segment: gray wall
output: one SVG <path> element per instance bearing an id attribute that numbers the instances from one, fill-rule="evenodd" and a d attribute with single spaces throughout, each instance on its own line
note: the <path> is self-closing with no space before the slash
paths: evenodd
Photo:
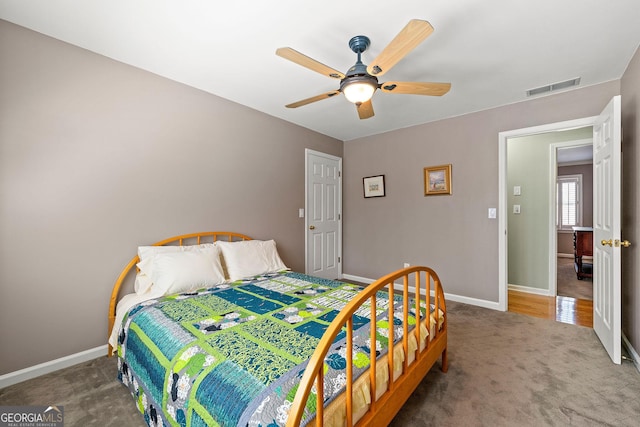
<path id="1" fill-rule="evenodd" d="M 622 146 L 623 177 L 622 181 L 623 195 L 622 238 L 632 242 L 632 247 L 622 249 L 622 328 L 636 352 L 640 352 L 640 196 L 640 176 L 637 169 L 640 164 L 640 152 L 637 147 L 640 142 L 640 48 L 635 54 L 621 80 L 623 137 Z"/>
<path id="2" fill-rule="evenodd" d="M 299 271 L 304 271 L 304 220 L 298 217 L 298 208 L 304 207 L 304 148 L 309 148 L 342 157 L 343 143 L 225 100 L 55 40 L 0 20 L 0 263 L 0 375 L 106 344 L 108 303 L 112 285 L 123 266 L 135 255 L 136 247 L 178 234 L 216 229 L 243 232 L 255 238 L 274 238 L 286 264 Z"/>
<path id="3" fill-rule="evenodd" d="M 498 302 L 498 220 L 487 218 L 487 208 L 498 206 L 498 136 L 500 132 L 597 115 L 620 90 L 620 81 L 607 83 L 534 99 L 528 101 L 347 142 L 344 146 L 344 272 L 366 278 L 375 278 L 389 271 L 401 268 L 404 261 L 414 264 L 424 264 L 434 267 L 441 277 L 446 293 L 493 302 Z M 453 194 L 449 196 L 423 196 L 422 170 L 425 166 L 453 163 Z M 385 173 L 387 197 L 364 200 L 362 193 L 362 177 Z"/>
<path id="4" fill-rule="evenodd" d="M 436 268 L 448 293 L 491 301 L 498 301 L 498 262 L 497 221 L 486 219 L 487 208 L 498 206 L 498 157 L 497 136 L 499 132 L 598 115 L 614 95 L 622 94 L 623 160 L 623 194 L 622 237 L 633 242 L 631 247 L 622 251 L 622 330 L 636 351 L 640 349 L 640 177 L 638 171 L 640 152 L 637 147 L 640 136 L 640 51 L 636 51 L 621 80 L 598 85 L 414 127 L 345 143 L 345 198 L 344 273 L 373 278 L 399 267 L 403 261 L 428 264 Z M 453 196 L 422 197 L 422 167 L 453 162 Z M 387 198 L 362 199 L 361 178 L 384 172 L 388 183 Z"/>
<path id="5" fill-rule="evenodd" d="M 180 233 L 216 228 L 241 231 L 258 238 L 276 238 L 285 262 L 295 269 L 304 270 L 304 229 L 296 210 L 304 205 L 304 147 L 344 157 L 344 274 L 374 278 L 401 267 L 403 262 L 435 266 L 448 293 L 488 301 L 498 301 L 498 249 L 497 220 L 487 220 L 487 208 L 498 206 L 498 132 L 596 115 L 616 93 L 623 96 L 624 158 L 624 236 L 635 244 L 623 253 L 623 330 L 637 351 L 640 347 L 640 254 L 640 213 L 637 139 L 640 134 L 640 56 L 638 52 L 621 80 L 348 142 L 342 143 L 227 101 L 0 21 L 0 282 L 0 374 L 105 344 L 107 303 L 114 278 L 139 245 Z M 422 172 L 425 166 L 453 163 L 453 195 L 424 197 Z M 363 199 L 362 177 L 385 173 L 387 197 Z"/>

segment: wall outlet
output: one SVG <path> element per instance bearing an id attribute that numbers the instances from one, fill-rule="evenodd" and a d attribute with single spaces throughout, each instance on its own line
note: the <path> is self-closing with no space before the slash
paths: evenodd
<path id="1" fill-rule="evenodd" d="M 516 214 L 520 214 L 521 212 L 520 205 L 513 205 L 513 213 Z"/>
<path id="2" fill-rule="evenodd" d="M 406 263 L 406 261 L 403 266 L 405 268 L 406 268 L 410 267 L 410 263 Z"/>

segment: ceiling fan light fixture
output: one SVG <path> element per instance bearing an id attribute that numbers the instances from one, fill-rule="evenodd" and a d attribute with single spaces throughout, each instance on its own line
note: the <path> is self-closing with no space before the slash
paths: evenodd
<path id="1" fill-rule="evenodd" d="M 345 96 L 351 103 L 357 104 L 365 102 L 371 99 L 375 90 L 375 89 L 370 83 L 362 82 L 355 82 L 357 83 L 352 83 L 346 86 L 343 90 Z"/>
<path id="2" fill-rule="evenodd" d="M 341 90 L 344 94 L 347 100 L 355 104 L 363 103 L 369 101 L 377 88 L 377 81 L 367 76 L 354 76 L 345 80 L 341 88 Z"/>

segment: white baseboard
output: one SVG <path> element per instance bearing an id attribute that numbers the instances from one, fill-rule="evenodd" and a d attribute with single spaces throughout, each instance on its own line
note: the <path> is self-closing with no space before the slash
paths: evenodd
<path id="1" fill-rule="evenodd" d="M 447 293 L 445 291 L 445 296 L 446 300 L 448 300 L 467 304 L 481 307 L 498 311 L 504 311 L 501 310 L 498 302 L 491 301 L 479 299 Z"/>
<path id="2" fill-rule="evenodd" d="M 61 369 L 91 360 L 101 357 L 106 355 L 108 346 L 104 345 L 67 356 L 0 376 L 0 389 L 37 377 Z M 445 292 L 445 298 L 448 300 L 459 302 L 495 310 L 500 310 L 497 302 L 488 301 L 451 294 Z M 628 340 L 624 333 L 622 333 L 623 344 L 631 357 L 636 368 L 640 373 L 640 356 L 636 351 Z M 543 290 L 515 285 L 509 285 L 509 289 L 518 290 L 535 294 L 546 295 Z M 344 274 L 343 279 L 370 284 L 376 280 L 352 275 Z M 402 284 L 394 284 L 396 289 L 401 288 Z M 411 286 L 409 291 L 413 292 L 414 290 Z"/>
<path id="3" fill-rule="evenodd" d="M 87 350 L 50 361 L 6 374 L 0 376 L 0 389 L 43 375 L 48 373 L 107 355 L 107 345 L 102 346 Z"/>
<path id="4" fill-rule="evenodd" d="M 452 294 L 445 292 L 445 299 L 447 300 L 464 303 L 490 309 L 496 310 L 500 310 L 498 302 L 496 302 L 478 299 Z M 343 279 L 352 280 L 357 282 L 369 284 L 374 282 L 376 280 L 372 279 L 348 274 L 343 274 Z M 402 284 L 394 283 L 394 289 L 401 290 L 402 288 Z M 415 293 L 415 287 L 409 287 L 409 292 Z"/>
<path id="5" fill-rule="evenodd" d="M 631 357 L 634 364 L 637 370 L 640 372 L 640 356 L 633 347 L 623 332 L 622 334 L 622 338 L 623 344 L 627 351 Z"/>
<path id="6" fill-rule="evenodd" d="M 347 274 L 343 274 L 342 277 L 343 279 L 350 280 L 357 282 L 369 284 L 374 282 L 376 280 L 373 280 L 368 278 Z"/>
<path id="7" fill-rule="evenodd" d="M 555 296 L 550 293 L 548 289 L 535 288 L 526 286 L 516 285 L 509 284 L 508 287 L 509 290 L 517 291 L 525 293 L 527 293 L 544 296 Z"/>
<path id="8" fill-rule="evenodd" d="M 557 252 L 557 256 L 560 258 L 574 258 L 574 254 L 558 253 Z M 583 260 L 593 260 L 593 256 L 585 255 L 581 258 L 583 258 Z"/>
<path id="9" fill-rule="evenodd" d="M 351 275 L 345 274 L 344 276 L 343 274 L 343 279 L 351 280 L 355 282 L 369 284 L 373 283 L 375 280 L 358 276 Z M 394 283 L 394 290 L 402 290 L 403 285 L 399 283 Z M 414 293 L 415 293 L 415 287 L 411 286 L 409 286 L 409 292 Z"/>

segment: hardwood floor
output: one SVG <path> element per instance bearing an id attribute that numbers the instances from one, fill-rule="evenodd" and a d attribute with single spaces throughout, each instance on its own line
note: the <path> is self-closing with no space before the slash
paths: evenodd
<path id="1" fill-rule="evenodd" d="M 592 301 L 559 296 L 555 297 L 549 297 L 522 292 L 509 290 L 508 293 L 508 311 L 556 321 L 571 324 L 589 327 L 593 327 L 593 309 Z"/>

